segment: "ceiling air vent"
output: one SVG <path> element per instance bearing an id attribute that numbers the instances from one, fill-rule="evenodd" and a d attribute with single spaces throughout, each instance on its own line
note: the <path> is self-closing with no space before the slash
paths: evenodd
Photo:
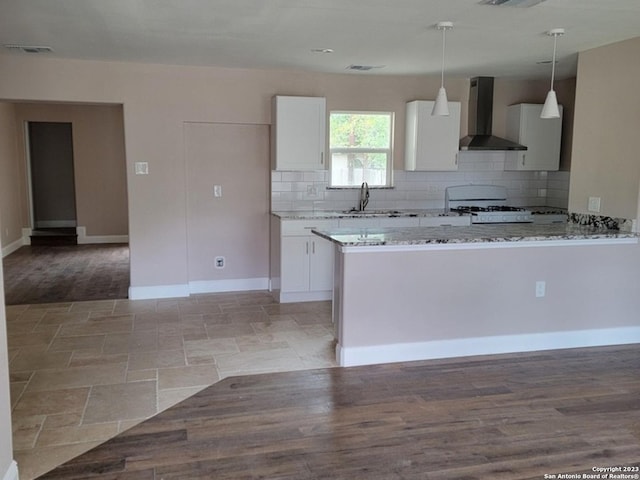
<path id="1" fill-rule="evenodd" d="M 54 52 L 52 48 L 48 46 L 25 45 L 11 44 L 5 44 L 4 47 L 11 50 L 21 51 L 25 53 L 49 53 Z"/>
<path id="2" fill-rule="evenodd" d="M 531 7 L 547 0 L 482 0 L 478 3 L 482 5 L 499 6 L 506 6 L 526 8 Z"/>
<path id="3" fill-rule="evenodd" d="M 385 65 L 374 66 L 364 65 L 360 65 L 352 64 L 346 67 L 347 70 L 364 71 L 369 71 L 373 69 L 380 69 L 385 67 Z"/>

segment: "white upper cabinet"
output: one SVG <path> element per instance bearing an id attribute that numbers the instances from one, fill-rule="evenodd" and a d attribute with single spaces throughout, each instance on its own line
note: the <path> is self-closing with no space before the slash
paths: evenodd
<path id="1" fill-rule="evenodd" d="M 276 170 L 320 170 L 325 169 L 326 126 L 326 99 L 322 97 L 276 96 L 272 100 L 271 144 L 272 168 Z"/>
<path id="2" fill-rule="evenodd" d="M 460 133 L 460 102 L 448 102 L 450 116 L 431 116 L 434 101 L 414 101 L 407 103 L 406 111 L 406 133 L 405 156 L 405 170 L 432 171 L 453 171 L 458 169 L 458 156 Z"/>
<path id="3" fill-rule="evenodd" d="M 505 170 L 531 170 L 554 171 L 559 169 L 562 126 L 562 106 L 560 106 L 560 119 L 540 119 L 543 104 L 518 104 L 507 107 L 507 120 L 506 135 L 507 139 L 517 142 L 527 147 L 527 151 L 515 151 L 506 153 Z"/>

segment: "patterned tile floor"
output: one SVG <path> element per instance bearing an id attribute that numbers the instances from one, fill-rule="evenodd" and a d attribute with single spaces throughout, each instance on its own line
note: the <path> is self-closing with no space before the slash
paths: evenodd
<path id="1" fill-rule="evenodd" d="M 7 306 L 7 320 L 10 368 L 14 450 L 22 480 L 32 479 L 225 377 L 239 375 L 336 366 L 330 301 L 278 305 L 267 292 L 200 295 L 179 299 L 141 300 L 112 300 Z"/>

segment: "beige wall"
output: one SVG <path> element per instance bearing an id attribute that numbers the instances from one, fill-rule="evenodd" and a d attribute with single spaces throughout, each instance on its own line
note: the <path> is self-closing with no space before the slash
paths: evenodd
<path id="1" fill-rule="evenodd" d="M 640 37 L 580 53 L 576 89 L 576 98 L 569 205 L 571 211 L 587 213 L 588 197 L 601 197 L 601 215 L 634 219 L 638 217 L 638 200 L 640 181 L 640 155 L 636 141 L 640 127 L 640 97 L 638 83 L 640 76 Z"/>
<path id="2" fill-rule="evenodd" d="M 126 167 L 125 156 L 122 105 L 79 105 L 44 103 L 16 103 L 15 108 L 17 125 L 23 126 L 25 121 L 54 122 L 72 122 L 77 224 L 86 227 L 86 233 L 93 236 L 126 235 L 128 228 Z M 24 227 L 29 226 L 28 202 L 24 201 L 21 216 Z M 26 163 L 24 148 L 19 148 L 18 153 L 23 178 L 27 178 L 24 170 Z M 24 145 L 24 128 L 18 128 L 18 145 Z"/>
<path id="3" fill-rule="evenodd" d="M 356 360 L 346 364 L 381 363 L 432 358 L 637 342 L 640 337 L 640 298 L 637 293 L 640 247 L 637 243 L 600 245 L 568 241 L 566 246 L 544 246 L 544 242 L 499 248 L 441 248 L 437 246 L 411 247 L 395 252 L 382 247 L 376 252 L 359 250 L 338 255 L 336 260 L 337 322 L 339 350 Z M 544 297 L 536 297 L 537 281 L 546 281 L 546 291 Z M 488 271 L 493 281 L 487 281 Z"/>
<path id="4" fill-rule="evenodd" d="M 8 371 L 8 357 L 5 308 L 4 297 L 4 285 L 2 267 L 2 262 L 0 262 L 0 478 L 12 478 L 8 472 L 13 462 L 12 439 L 12 430 L 11 417 L 9 380 Z"/>
<path id="5" fill-rule="evenodd" d="M 4 247 L 21 239 L 22 233 L 20 229 L 24 226 L 21 213 L 23 209 L 24 187 L 23 177 L 17 160 L 18 156 L 17 129 L 15 119 L 15 109 L 12 104 L 0 102 L 0 229 L 0 241 Z"/>
<path id="6" fill-rule="evenodd" d="M 523 81 L 504 79 L 496 79 L 494 85 L 493 134 L 500 136 L 506 131 L 506 110 L 503 106 L 523 103 L 543 103 L 550 87 L 550 80 L 538 81 Z M 560 163 L 560 170 L 570 171 L 571 159 L 571 144 L 573 125 L 573 115 L 575 100 L 575 78 L 555 82 L 554 86 L 557 96 L 558 102 L 563 105 L 562 145 Z"/>
<path id="7" fill-rule="evenodd" d="M 435 98 L 440 78 L 379 76 L 344 74 L 334 75 L 284 71 L 171 66 L 32 58 L 14 55 L 0 55 L 0 99 L 112 103 L 123 104 L 127 166 L 131 259 L 131 281 L 133 287 L 187 285 L 189 277 L 188 270 L 186 213 L 187 203 L 183 124 L 189 122 L 269 125 L 271 98 L 274 94 L 327 96 L 328 109 L 390 110 L 396 113 L 395 168 L 402 168 L 404 153 L 404 110 L 406 101 Z M 463 102 L 461 134 L 465 134 L 469 79 L 446 78 L 449 99 Z M 135 161 L 149 161 L 149 176 L 137 176 L 132 173 Z M 246 252 L 251 262 L 264 263 L 262 251 Z M 536 87 L 536 93 L 526 97 L 541 102 L 545 96 L 537 97 L 544 88 Z M 493 133 L 502 134 L 504 126 L 498 126 Z M 268 244 L 268 232 L 264 232 L 263 241 Z"/>

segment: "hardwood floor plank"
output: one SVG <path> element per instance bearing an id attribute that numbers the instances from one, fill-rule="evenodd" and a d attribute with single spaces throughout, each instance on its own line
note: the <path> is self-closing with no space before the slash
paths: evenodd
<path id="1" fill-rule="evenodd" d="M 146 479 L 149 471 L 162 480 L 239 479 L 353 480 L 358 479 L 519 480 L 544 478 L 545 474 L 590 472 L 593 466 L 640 465 L 640 391 L 637 387 L 640 364 L 639 345 L 613 348 L 576 350 L 385 365 L 339 369 L 324 369 L 227 378 L 40 478 Z"/>

